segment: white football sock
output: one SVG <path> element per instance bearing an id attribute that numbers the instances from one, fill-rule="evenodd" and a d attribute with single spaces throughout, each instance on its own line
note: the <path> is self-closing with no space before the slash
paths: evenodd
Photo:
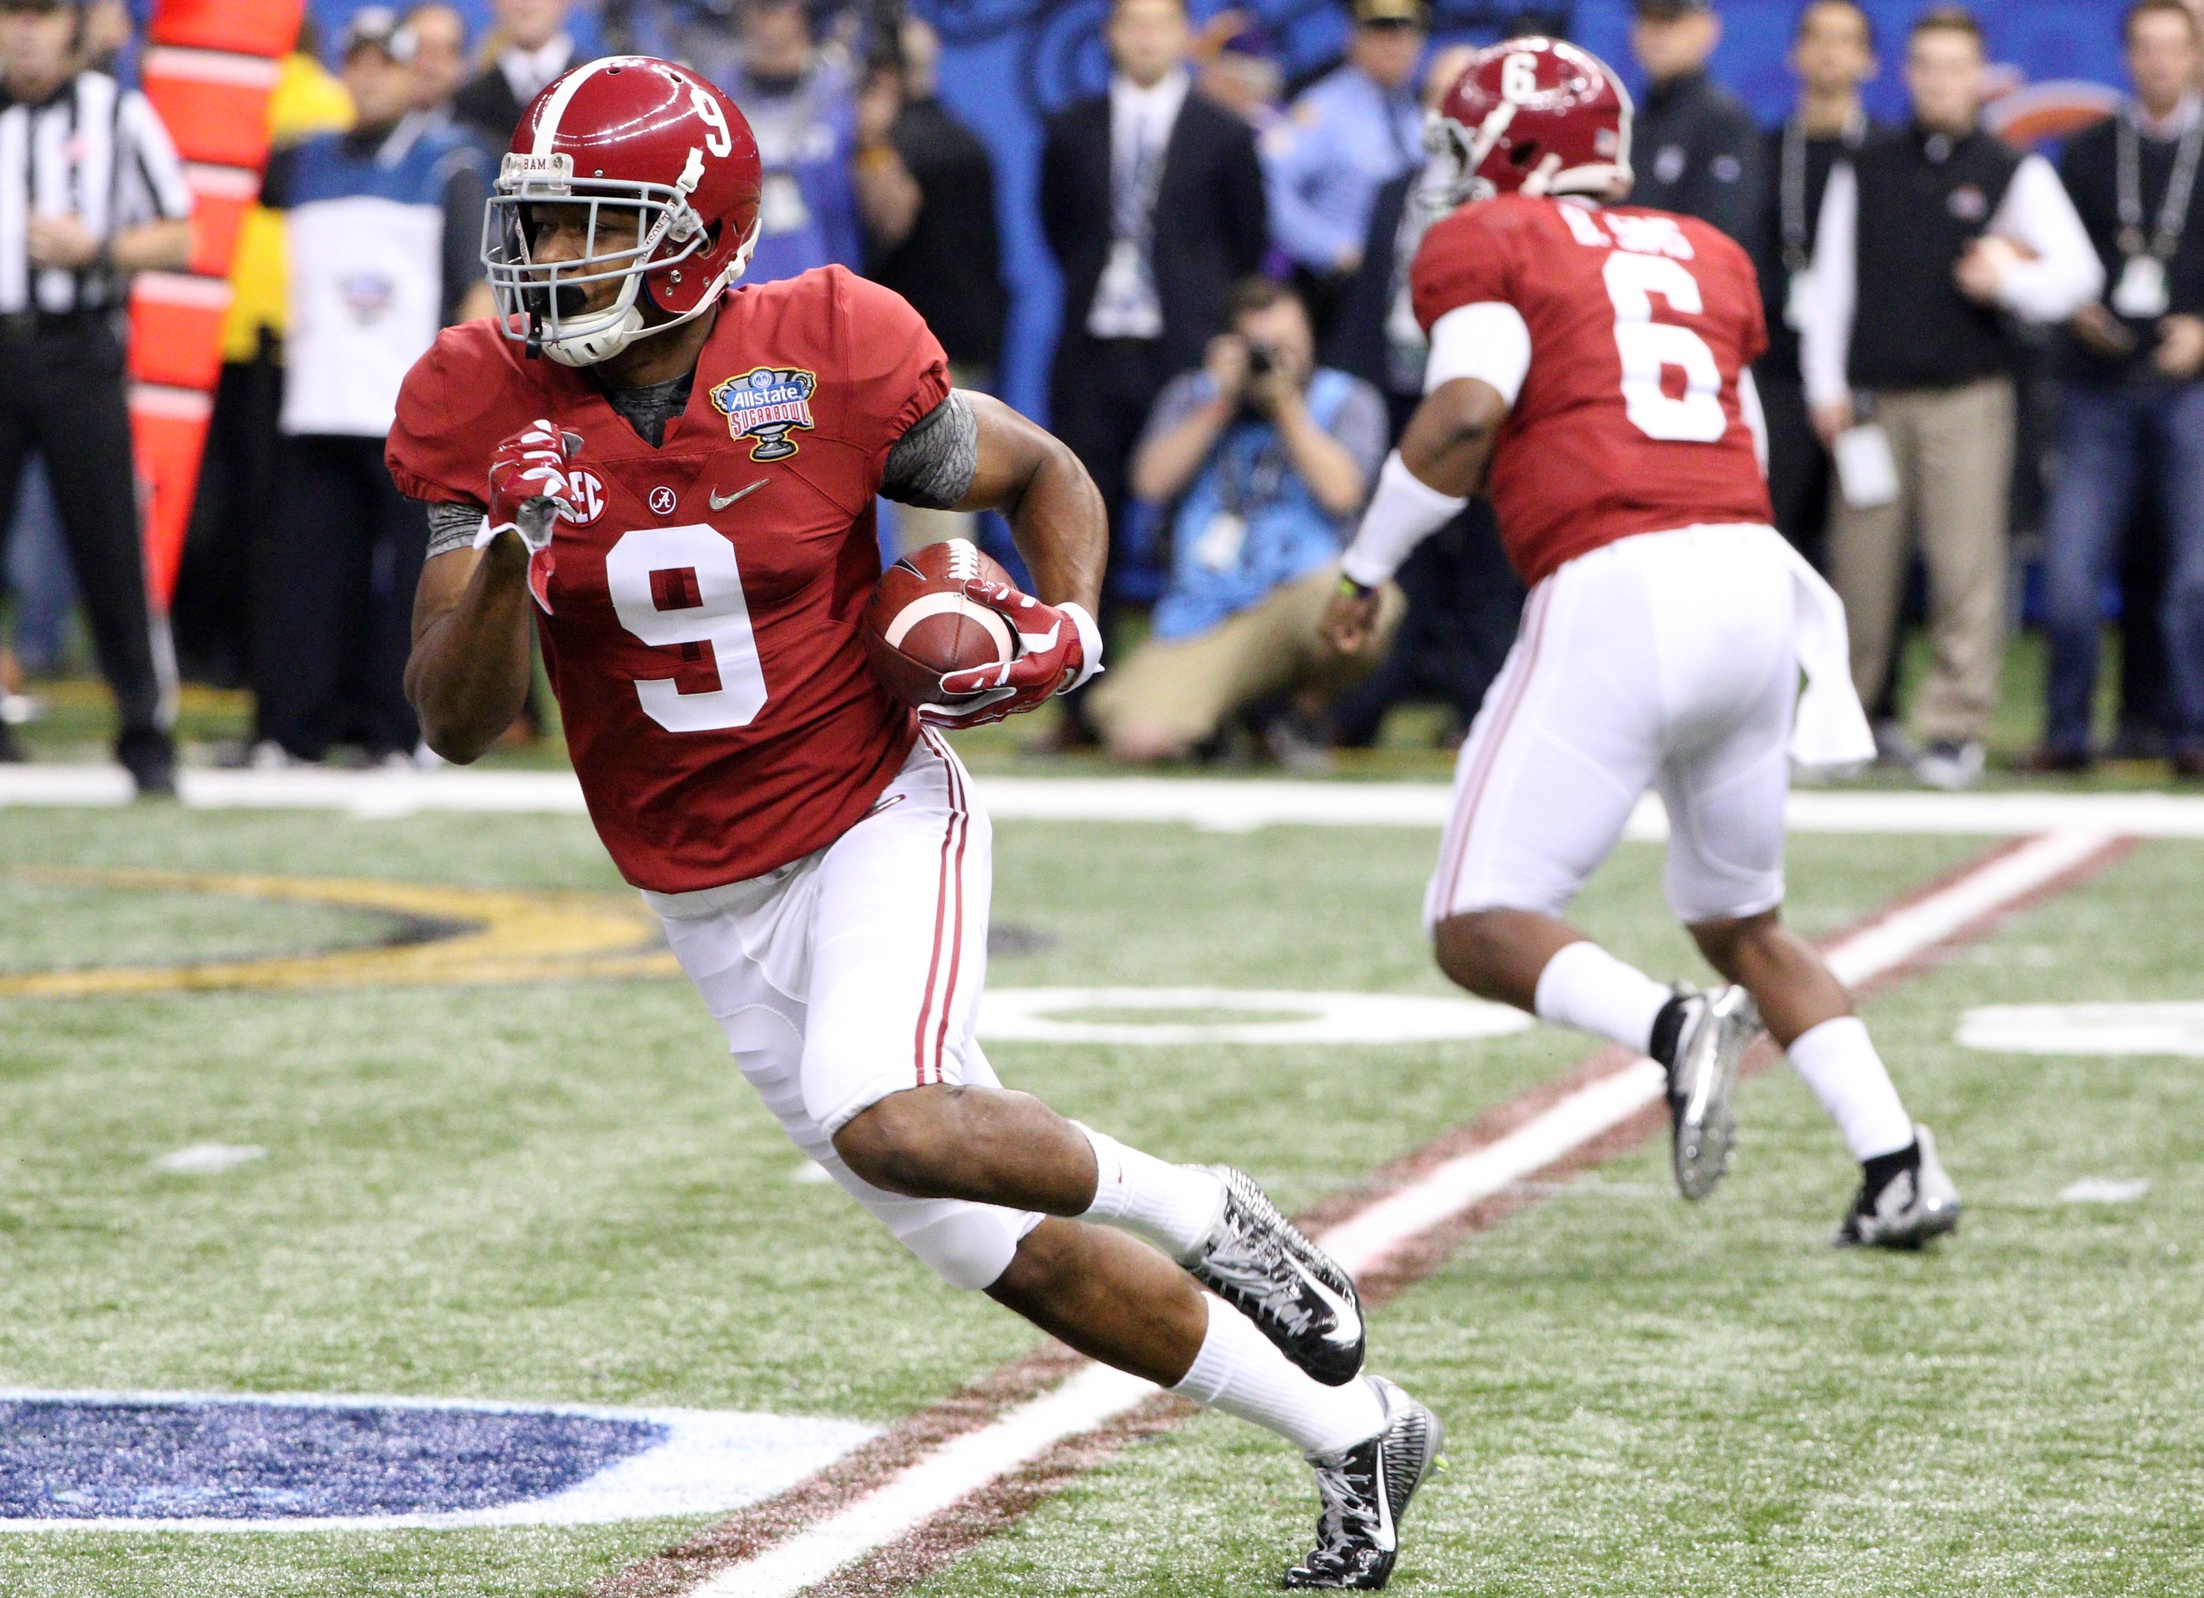
<path id="1" fill-rule="evenodd" d="M 1796 1039 L 1786 1051 L 1791 1064 L 1838 1126 L 1853 1156 L 1861 1161 L 1902 1150 L 1915 1141 L 1914 1126 L 1861 1019 L 1846 1015 L 1817 1025 Z"/>
<path id="2" fill-rule="evenodd" d="M 1372 1386 L 1359 1378 L 1337 1387 L 1322 1385 L 1289 1361 L 1246 1317 L 1214 1295 L 1204 1294 L 1209 1312 L 1207 1336 L 1192 1366 L 1172 1391 L 1206 1408 L 1215 1408 L 1286 1437 L 1305 1455 L 1335 1453 L 1376 1436 L 1386 1423 L 1383 1403 Z"/>
<path id="3" fill-rule="evenodd" d="M 1535 992 L 1535 1012 L 1540 1019 L 1576 1027 L 1642 1053 L 1650 1050 L 1654 1023 L 1662 1008 L 1675 996 L 1672 991 L 1588 940 L 1566 945 L 1552 956 L 1539 976 Z"/>
<path id="4" fill-rule="evenodd" d="M 1080 1124 L 1094 1151 L 1098 1169 L 1097 1193 L 1091 1207 L 1077 1219 L 1109 1225 L 1134 1234 L 1160 1248 L 1174 1260 L 1183 1261 L 1207 1238 L 1219 1215 L 1223 1199 L 1222 1180 L 1205 1169 L 1162 1161 Z"/>

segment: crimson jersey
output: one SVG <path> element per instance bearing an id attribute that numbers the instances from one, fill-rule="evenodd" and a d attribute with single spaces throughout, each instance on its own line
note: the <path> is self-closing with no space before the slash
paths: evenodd
<path id="1" fill-rule="evenodd" d="M 1530 332 L 1529 372 L 1495 443 L 1489 485 L 1509 559 L 1527 583 L 1535 583 L 1572 558 L 1627 536 L 1703 523 L 1769 522 L 1773 513 L 1740 405 L 1738 377 L 1767 343 L 1756 272 L 1742 248 L 1706 222 L 1642 208 L 1604 207 L 1508 195 L 1463 207 L 1430 228 L 1411 267 L 1414 313 L 1427 332 L 1445 313 L 1470 304 L 1501 301 L 1516 308 Z"/>
<path id="2" fill-rule="evenodd" d="M 893 292 L 834 267 L 729 293 L 700 356 L 689 402 L 655 449 L 612 407 L 587 373 L 523 354 L 487 320 L 448 329 L 405 379 L 386 456 L 400 490 L 424 501 L 484 503 L 490 457 L 503 440 L 541 416 L 584 439 L 571 467 L 593 514 L 584 522 L 558 521 L 551 546 L 530 563 L 540 636 L 576 770 L 596 829 L 625 878 L 639 887 L 674 893 L 755 877 L 828 844 L 861 818 L 900 767 L 916 738 L 915 716 L 880 687 L 859 640 L 859 618 L 881 573 L 873 505 L 890 447 L 949 393 L 946 356 L 918 314 Z"/>

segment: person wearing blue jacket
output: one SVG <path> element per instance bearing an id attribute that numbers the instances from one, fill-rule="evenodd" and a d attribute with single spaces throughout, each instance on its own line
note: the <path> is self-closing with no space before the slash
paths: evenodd
<path id="1" fill-rule="evenodd" d="M 1231 302 L 1231 330 L 1212 341 L 1204 365 L 1173 380 L 1159 396 L 1129 469 L 1134 494 L 1171 507 L 1171 579 L 1153 614 L 1150 634 L 1124 664 L 1097 680 L 1090 710 L 1114 757 L 1135 762 L 1185 758 L 1212 743 L 1237 717 L 1286 695 L 1314 712 L 1382 658 L 1403 604 L 1389 586 L 1378 633 L 1352 658 L 1338 656 L 1319 636 L 1318 621 L 1339 583 L 1338 556 L 1387 447 L 1386 409 L 1380 393 L 1364 380 L 1313 363 L 1314 337 L 1303 302 L 1291 287 L 1259 276 L 1241 283 Z"/>

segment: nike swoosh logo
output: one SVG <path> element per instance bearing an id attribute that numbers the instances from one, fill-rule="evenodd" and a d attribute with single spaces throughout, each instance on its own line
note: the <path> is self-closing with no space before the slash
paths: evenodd
<path id="1" fill-rule="evenodd" d="M 724 509 L 766 485 L 769 480 L 761 479 L 724 496 L 716 491 L 711 492 L 709 496 L 710 508 L 715 511 Z"/>
<path id="2" fill-rule="evenodd" d="M 1345 1298 L 1335 1292 L 1311 1270 L 1304 1278 L 1309 1289 L 1331 1309 L 1335 1318 L 1335 1328 L 1323 1339 L 1328 1343 L 1342 1347 L 1351 1346 L 1361 1334 L 1361 1319 L 1355 1307 Z"/>

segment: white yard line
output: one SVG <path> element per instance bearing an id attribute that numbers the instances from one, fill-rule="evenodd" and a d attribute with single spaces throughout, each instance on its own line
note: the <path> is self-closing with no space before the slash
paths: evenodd
<path id="1" fill-rule="evenodd" d="M 1283 825 L 1439 828 L 1450 814 L 1450 789 L 1442 783 L 1131 777 L 1074 778 L 982 777 L 975 784 L 989 812 L 998 820 L 1176 823 L 1227 833 Z M 1942 793 L 1809 790 L 1792 794 L 1788 815 L 1791 832 L 2025 837 L 2077 827 L 2140 837 L 2204 837 L 2204 795 L 2160 793 Z M 373 819 L 433 811 L 583 814 L 582 793 L 571 771 L 357 771 L 306 769 L 249 772 L 189 767 L 179 775 L 183 801 L 189 808 L 326 808 Z M 130 801 L 129 780 L 118 766 L 26 764 L 0 767 L 0 806 L 119 806 Z M 1657 800 L 1648 795 L 1631 817 L 1627 835 L 1641 840 L 1665 837 L 1665 817 Z"/>
<path id="2" fill-rule="evenodd" d="M 792 1598 L 854 1560 L 896 1541 L 931 1517 L 1068 1439 L 1119 1419 L 1157 1391 L 1148 1383 L 1091 1364 L 1051 1391 L 927 1454 L 840 1512 L 752 1557 L 718 1571 L 691 1592 L 695 1598 Z M 1318 1241 L 1360 1274 L 1436 1227 L 1583 1147 L 1660 1099 L 1664 1075 L 1653 1061 L 1642 1058 L 1575 1091 L 1495 1142 L 1446 1162 L 1325 1232 Z M 2107 829 L 2077 828 L 2037 838 L 1984 864 L 1843 939 L 1829 951 L 1831 963 L 1849 983 L 1865 982 L 1917 959 L 1951 935 L 2049 885 L 2095 855 L 2113 840 Z"/>

